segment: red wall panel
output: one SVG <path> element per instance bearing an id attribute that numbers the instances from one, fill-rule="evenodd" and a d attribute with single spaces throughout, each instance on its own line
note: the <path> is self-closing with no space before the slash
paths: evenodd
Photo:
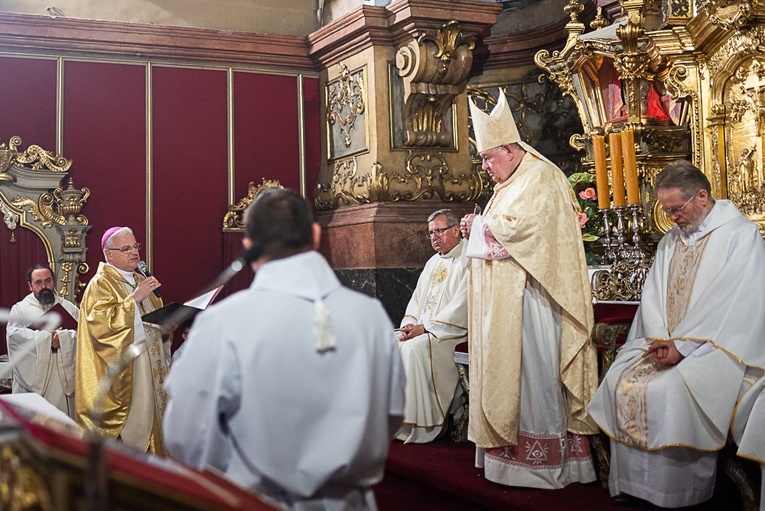
<path id="1" fill-rule="evenodd" d="M 11 136 L 17 135 L 22 138 L 22 150 L 33 144 L 55 153 L 56 131 L 56 60 L 28 58 L 0 57 L 0 91 L 2 99 L 0 103 L 0 141 L 7 144 Z"/>
<path id="2" fill-rule="evenodd" d="M 88 187 L 92 193 L 82 210 L 92 227 L 87 236 L 87 258 L 91 271 L 82 279 L 87 282 L 103 259 L 100 242 L 104 230 L 116 225 L 127 226 L 134 230 L 138 242 L 143 242 L 145 234 L 146 117 L 145 106 L 145 66 L 120 64 L 67 61 L 64 65 L 64 93 L 63 154 L 74 161 L 70 173 L 76 188 Z"/>
<path id="3" fill-rule="evenodd" d="M 166 301 L 184 302 L 211 281 L 222 270 L 222 221 L 228 207 L 227 186 L 227 76 L 225 71 L 161 67 L 153 67 L 153 154 L 154 190 L 153 203 L 154 249 L 154 273 L 163 285 L 162 291 Z"/>
<path id="4" fill-rule="evenodd" d="M 249 182 L 261 183 L 261 178 L 278 179 L 283 186 L 298 190 L 300 185 L 299 172 L 299 132 L 297 98 L 297 78 L 292 76 L 269 75 L 256 73 L 238 72 L 234 74 L 234 111 L 235 181 L 236 201 L 246 196 Z"/>
<path id="5" fill-rule="evenodd" d="M 320 106 L 319 83 L 318 78 L 303 78 L 304 114 L 304 129 L 306 168 L 306 175 L 307 197 L 312 205 L 314 200 L 320 165 L 321 151 L 320 124 Z"/>

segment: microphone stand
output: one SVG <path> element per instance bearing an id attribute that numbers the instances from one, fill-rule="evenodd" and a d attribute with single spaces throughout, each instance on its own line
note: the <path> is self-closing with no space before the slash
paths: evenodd
<path id="1" fill-rule="evenodd" d="M 208 285 L 195 295 L 201 296 L 215 289 L 223 286 L 243 269 L 262 254 L 263 249 L 257 246 L 253 246 L 246 250 L 242 250 L 240 256 L 236 259 Z M 167 319 L 163 322 L 169 325 L 177 325 L 183 322 L 190 314 L 182 308 L 180 308 L 167 316 Z"/>

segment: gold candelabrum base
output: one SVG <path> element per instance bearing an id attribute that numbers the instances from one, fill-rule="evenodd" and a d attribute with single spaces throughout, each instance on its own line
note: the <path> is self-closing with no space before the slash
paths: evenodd
<path id="1" fill-rule="evenodd" d="M 636 204 L 599 210 L 603 220 L 604 234 L 602 241 L 605 247 L 602 261 L 607 264 L 613 264 L 621 262 L 638 262 L 647 261 L 649 257 L 645 247 L 641 241 L 641 232 L 642 206 Z"/>

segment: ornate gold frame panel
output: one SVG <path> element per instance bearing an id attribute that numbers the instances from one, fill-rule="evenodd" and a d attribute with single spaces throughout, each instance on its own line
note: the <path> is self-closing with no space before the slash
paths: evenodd
<path id="1" fill-rule="evenodd" d="M 229 205 L 228 211 L 224 216 L 222 224 L 222 232 L 244 232 L 245 228 L 246 220 L 244 216 L 246 210 L 256 197 L 265 190 L 271 188 L 284 188 L 278 180 L 267 180 L 262 177 L 262 183 L 256 186 L 254 182 L 249 182 L 247 195 L 234 205 Z"/>
<path id="2" fill-rule="evenodd" d="M 707 122 L 712 139 L 712 146 L 718 149 L 711 154 L 713 163 L 711 179 L 719 197 L 727 197 L 765 233 L 765 43 L 765 26 L 757 25 L 739 30 L 731 30 L 728 37 L 711 56 L 708 63 L 710 86 L 710 115 Z"/>
<path id="3" fill-rule="evenodd" d="M 79 277 L 87 272 L 85 237 L 90 228 L 87 218 L 79 213 L 90 194 L 89 188 L 75 189 L 72 180 L 70 176 L 65 189 L 62 184 L 72 164 L 71 160 L 44 150 L 36 145 L 31 145 L 24 151 L 17 150 L 22 141 L 20 137 L 14 135 L 7 144 L 0 142 L 0 210 L 3 215 L 3 221 L 11 234 L 9 241 L 15 243 L 15 228 L 20 227 L 33 231 L 41 240 L 45 248 L 49 264 L 56 274 L 58 294 L 74 302 L 77 294 L 86 284 L 79 282 Z"/>
<path id="4" fill-rule="evenodd" d="M 367 90 L 367 78 L 368 74 L 366 65 L 351 70 L 344 64 L 338 64 L 340 71 L 339 77 L 326 83 L 325 90 L 327 149 L 328 160 L 335 160 L 348 157 L 369 150 L 369 125 L 366 114 L 368 101 Z"/>

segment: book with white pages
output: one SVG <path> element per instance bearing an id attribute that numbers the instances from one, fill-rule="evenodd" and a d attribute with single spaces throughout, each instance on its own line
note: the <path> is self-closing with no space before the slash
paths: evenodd
<path id="1" fill-rule="evenodd" d="M 166 305 L 161 308 L 142 316 L 142 321 L 144 322 L 162 325 L 180 324 L 208 307 L 215 299 L 224 286 L 220 286 L 188 300 L 182 304 L 172 302 Z"/>

